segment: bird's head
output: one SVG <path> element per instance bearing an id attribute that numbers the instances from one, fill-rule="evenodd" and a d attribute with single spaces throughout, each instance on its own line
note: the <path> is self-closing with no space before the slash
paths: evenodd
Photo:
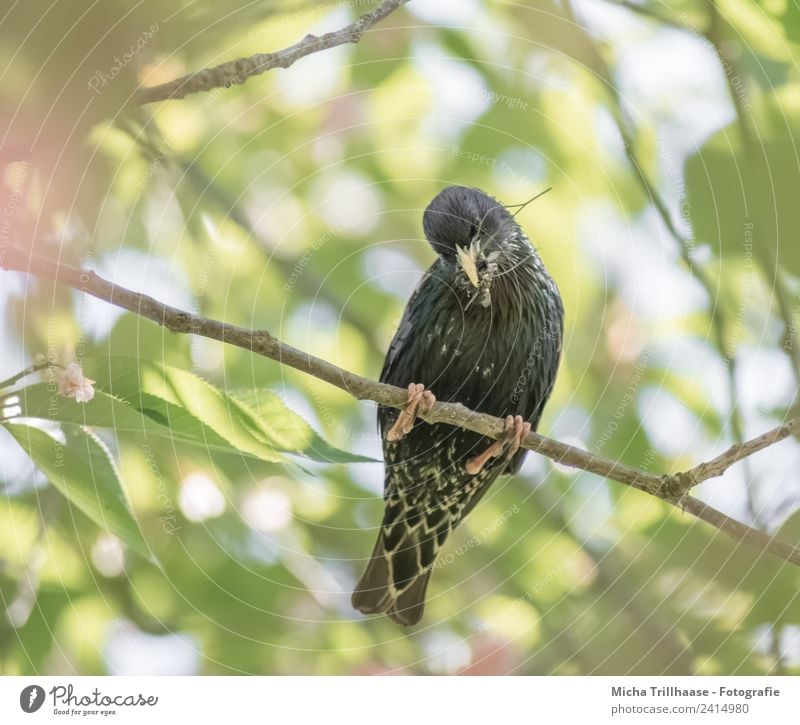
<path id="1" fill-rule="evenodd" d="M 423 226 L 426 237 L 438 255 L 446 260 L 454 271 L 454 282 L 456 286 L 467 290 L 485 307 L 491 304 L 490 290 L 493 279 L 505 270 L 512 267 L 520 253 L 530 254 L 531 246 L 525 241 L 526 251 L 519 246 L 519 228 L 512 215 L 502 204 L 478 189 L 460 186 L 452 186 L 444 189 L 433 199 L 424 213 Z"/>

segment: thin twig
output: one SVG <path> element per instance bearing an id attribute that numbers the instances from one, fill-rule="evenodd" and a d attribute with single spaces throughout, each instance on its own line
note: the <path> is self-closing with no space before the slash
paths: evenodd
<path id="1" fill-rule="evenodd" d="M 22 379 L 32 374 L 46 369 L 50 367 L 61 367 L 57 363 L 43 362 L 38 362 L 29 366 L 23 370 L 7 379 L 0 382 L 0 391 L 10 387 Z"/>
<path id="2" fill-rule="evenodd" d="M 366 31 L 409 0 L 384 0 L 379 6 L 361 16 L 354 22 L 340 29 L 318 36 L 308 35 L 300 41 L 284 49 L 270 53 L 259 53 L 249 57 L 226 62 L 211 68 L 207 68 L 162 84 L 141 89 L 134 97 L 133 104 L 142 105 L 160 101 L 181 99 L 190 94 L 205 92 L 218 88 L 241 84 L 253 77 L 275 68 L 287 68 L 305 56 L 348 43 L 357 43 Z"/>
<path id="3" fill-rule="evenodd" d="M 725 452 L 716 457 L 693 468 L 692 475 L 697 476 L 697 482 L 705 481 L 710 478 L 722 476 L 732 465 L 784 439 L 797 432 L 800 418 L 792 418 L 784 424 L 776 427 L 754 438 L 741 443 L 730 446 Z"/>
<path id="4" fill-rule="evenodd" d="M 407 402 L 407 391 L 360 376 L 282 342 L 265 330 L 252 330 L 187 312 L 112 283 L 92 272 L 33 255 L 14 247 L 7 247 L 0 260 L 4 269 L 29 273 L 74 288 L 160 324 L 172 332 L 198 335 L 243 348 L 320 379 L 347 392 L 358 400 L 370 400 L 385 406 L 401 407 Z M 619 482 L 659 498 L 709 523 L 738 541 L 745 542 L 800 566 L 800 551 L 761 532 L 744 525 L 696 499 L 689 497 L 688 492 L 697 484 L 720 475 L 734 463 L 783 439 L 800 427 L 800 418 L 795 418 L 753 440 L 732 447 L 720 456 L 683 473 L 659 476 L 531 432 L 521 445 L 563 465 L 588 471 Z M 430 423 L 444 423 L 470 430 L 496 439 L 504 432 L 504 421 L 491 415 L 475 412 L 458 403 L 438 403 L 421 417 Z"/>

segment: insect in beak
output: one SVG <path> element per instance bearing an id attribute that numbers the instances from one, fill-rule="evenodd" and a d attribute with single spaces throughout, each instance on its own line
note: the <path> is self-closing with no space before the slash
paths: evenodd
<path id="1" fill-rule="evenodd" d="M 471 244 L 468 250 L 456 245 L 458 261 L 472 285 L 477 288 L 480 286 L 480 282 L 477 269 L 476 252 L 475 246 Z"/>

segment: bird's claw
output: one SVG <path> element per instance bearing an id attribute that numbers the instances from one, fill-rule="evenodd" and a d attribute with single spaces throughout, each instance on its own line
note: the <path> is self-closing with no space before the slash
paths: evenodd
<path id="1" fill-rule="evenodd" d="M 408 402 L 399 414 L 394 424 L 386 434 L 387 441 L 393 442 L 401 439 L 411 431 L 418 413 L 429 412 L 437 400 L 431 391 L 425 389 L 425 385 L 411 383 L 408 387 Z"/>
<path id="2" fill-rule="evenodd" d="M 482 453 L 468 460 L 465 465 L 466 472 L 471 475 L 475 475 L 481 472 L 488 461 L 500 455 L 505 451 L 505 460 L 509 460 L 519 449 L 523 440 L 531 430 L 531 423 L 524 420 L 521 415 L 513 416 L 506 416 L 504 433 Z"/>
<path id="3" fill-rule="evenodd" d="M 506 460 L 510 460 L 517 452 L 521 446 L 524 440 L 532 430 L 532 426 L 530 422 L 524 420 L 522 416 L 518 415 L 513 418 L 513 433 L 510 437 L 510 444 L 506 454 Z M 508 429 L 508 417 L 507 419 L 507 431 Z"/>

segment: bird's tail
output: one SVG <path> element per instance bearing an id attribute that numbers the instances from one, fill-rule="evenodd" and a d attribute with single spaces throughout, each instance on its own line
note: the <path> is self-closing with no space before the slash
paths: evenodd
<path id="1" fill-rule="evenodd" d="M 384 613 L 401 626 L 410 626 L 419 622 L 423 614 L 427 587 L 432 568 L 432 560 L 425 565 L 421 562 L 423 550 L 428 549 L 419 537 L 430 536 L 420 528 L 416 531 L 410 531 L 393 551 L 387 551 L 382 530 L 379 534 L 372 555 L 351 599 L 353 607 L 365 614 Z"/>

